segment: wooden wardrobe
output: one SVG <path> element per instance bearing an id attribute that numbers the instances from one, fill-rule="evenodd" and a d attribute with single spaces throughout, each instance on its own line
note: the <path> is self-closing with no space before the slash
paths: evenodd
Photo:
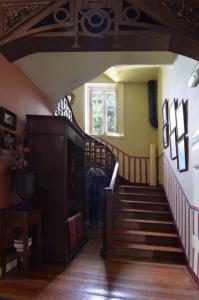
<path id="1" fill-rule="evenodd" d="M 36 182 L 36 190 L 34 200 L 34 205 L 42 209 L 42 257 L 43 261 L 54 262 L 66 262 L 70 260 L 87 239 L 86 220 L 85 177 L 84 160 L 84 138 L 79 130 L 66 117 L 31 115 L 27 115 L 27 123 L 28 139 L 31 150 L 31 160 L 30 165 L 35 174 Z"/>

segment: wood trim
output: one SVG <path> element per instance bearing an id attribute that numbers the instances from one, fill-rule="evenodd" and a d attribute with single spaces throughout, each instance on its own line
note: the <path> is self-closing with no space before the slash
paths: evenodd
<path id="1" fill-rule="evenodd" d="M 195 250 L 192 240 L 192 235 L 199 239 L 199 208 L 192 205 L 190 203 L 184 192 L 182 187 L 179 182 L 173 170 L 167 157 L 164 154 L 164 186 L 165 190 L 171 210 L 174 222 L 181 242 L 182 247 L 186 257 L 187 267 L 194 279 L 199 283 L 199 275 L 198 271 L 199 263 L 199 258 L 198 251 L 199 249 Z"/>
<path id="2" fill-rule="evenodd" d="M 189 272 L 197 284 L 199 285 L 199 277 L 194 273 L 192 267 L 193 269 L 193 263 L 192 266 L 191 268 L 190 261 L 190 255 L 187 255 L 186 250 L 183 243 L 180 232 L 179 231 L 178 226 L 176 222 L 176 219 L 173 213 L 172 209 L 170 205 L 170 203 L 168 200 L 169 205 L 173 220 L 180 243 L 182 249 L 183 249 L 185 261 L 186 262 L 186 266 Z M 194 253 L 193 256 L 194 258 Z M 194 248 L 193 249 L 194 251 Z M 199 259 L 198 260 L 199 262 Z"/>
<path id="3" fill-rule="evenodd" d="M 164 159 L 165 157 L 171 169 L 176 181 L 180 188 L 182 193 L 183 193 L 183 197 L 184 196 L 186 201 L 191 209 L 195 211 L 199 212 L 199 207 L 193 206 L 188 199 L 188 198 L 185 193 L 182 187 L 175 174 L 173 171 L 168 159 L 164 153 Z"/>

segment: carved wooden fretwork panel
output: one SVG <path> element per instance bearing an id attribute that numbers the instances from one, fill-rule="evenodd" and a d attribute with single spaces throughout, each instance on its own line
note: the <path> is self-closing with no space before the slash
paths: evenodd
<path id="1" fill-rule="evenodd" d="M 67 96 L 66 96 L 62 98 L 61 99 L 59 102 L 55 111 L 55 116 L 63 116 L 67 117 L 70 121 L 73 121 L 73 116 L 71 108 L 69 104 L 68 103 Z"/>
<path id="2" fill-rule="evenodd" d="M 3 26 L 1 44 L 4 44 L 11 40 L 26 36 L 40 33 L 50 35 L 63 35 L 74 38 L 74 43 L 73 47 L 82 47 L 78 37 L 102 37 L 105 35 L 115 37 L 115 45 L 119 45 L 119 36 L 131 34 L 133 31 L 147 29 L 168 32 L 168 30 L 165 26 L 161 24 L 134 5 L 132 0 L 85 0 L 58 0 L 50 3 L 50 5 L 40 12 L 46 2 L 23 6 L 10 6 L 8 7 L 4 5 L 3 10 Z M 15 31 L 8 34 L 10 30 L 20 22 L 26 18 L 31 16 L 27 22 L 24 22 L 24 26 L 18 27 Z M 37 12 L 36 16 L 33 15 Z"/>
<path id="3" fill-rule="evenodd" d="M 2 26 L 1 35 L 3 36 L 7 34 L 13 30 L 18 26 L 36 14 L 48 4 L 49 4 L 49 1 L 43 1 L 39 2 L 35 1 L 34 2 L 33 4 L 28 3 L 24 3 L 18 4 L 15 2 L 12 3 L 12 1 L 7 4 L 5 4 L 1 5 L 1 17 L 2 15 L 3 22 L 1 22 Z"/>
<path id="4" fill-rule="evenodd" d="M 174 16 L 174 21 L 176 16 L 188 25 L 191 32 L 198 28 L 199 20 L 198 8 L 191 4 L 193 2 L 186 0 L 182 1 L 154 0 L 150 1 L 124 0 L 67 0 L 45 1 L 35 1 L 34 3 L 26 0 L 26 4 L 19 0 L 17 5 L 15 1 L 4 1 L 3 5 L 0 4 L 0 14 L 1 20 L 0 24 L 1 28 L 0 33 L 0 46 L 12 41 L 27 36 L 62 36 L 73 40 L 71 48 L 82 48 L 82 38 L 96 38 L 111 37 L 112 47 L 121 47 L 120 37 L 125 37 L 139 31 L 152 31 L 160 33 L 172 34 L 174 26 L 170 26 L 160 21 L 162 18 L 155 18 L 154 14 L 150 14 L 145 8 L 148 4 L 155 10 L 159 9 L 168 13 L 171 11 Z"/>
<path id="5" fill-rule="evenodd" d="M 175 14 L 177 17 L 181 19 L 187 23 L 191 26 L 197 28 L 199 28 L 199 1 L 197 4 L 196 1 L 188 0 L 183 0 L 185 1 L 179 0 L 156 0 L 156 4 L 166 9 L 170 12 Z"/>

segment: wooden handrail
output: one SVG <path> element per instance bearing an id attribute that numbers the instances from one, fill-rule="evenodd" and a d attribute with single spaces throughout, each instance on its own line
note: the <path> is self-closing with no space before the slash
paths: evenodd
<path id="1" fill-rule="evenodd" d="M 114 190 L 115 188 L 117 177 L 119 170 L 119 162 L 116 162 L 113 173 L 110 183 L 109 189 Z"/>
<path id="2" fill-rule="evenodd" d="M 119 175 L 128 181 L 132 183 L 141 184 L 149 184 L 149 175 L 150 159 L 149 157 L 141 156 L 132 156 L 124 152 L 114 145 L 113 145 L 108 142 L 101 139 L 98 140 L 105 142 L 104 143 L 112 152 L 116 158 L 120 165 L 119 171 Z"/>
<path id="3" fill-rule="evenodd" d="M 115 200 L 117 189 L 117 181 L 119 170 L 119 164 L 120 163 L 116 162 L 113 173 L 110 183 L 109 187 L 105 188 L 104 191 L 104 201 L 103 205 L 104 211 L 103 230 L 103 247 L 101 253 L 102 256 L 105 257 L 107 256 L 112 247 L 112 234 L 113 214 L 113 206 L 116 199 Z"/>

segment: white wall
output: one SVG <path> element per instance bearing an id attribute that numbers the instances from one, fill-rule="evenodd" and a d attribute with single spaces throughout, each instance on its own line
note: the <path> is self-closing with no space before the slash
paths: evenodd
<path id="1" fill-rule="evenodd" d="M 176 57 L 175 54 L 167 52 L 74 52 L 58 53 L 38 53 L 26 56 L 20 59 L 15 62 L 18 67 L 40 88 L 47 97 L 49 99 L 52 109 L 55 109 L 60 98 L 76 89 L 76 88 L 98 76 L 112 66 L 124 64 L 131 65 L 167 65 L 172 64 Z"/>
<path id="2" fill-rule="evenodd" d="M 197 62 L 194 60 L 182 56 L 178 56 L 173 66 L 163 67 L 159 79 L 161 80 L 160 85 L 162 86 L 161 97 L 161 101 L 164 101 L 165 98 L 169 98 L 170 104 L 173 98 L 178 98 L 178 101 L 184 100 L 188 100 L 188 126 L 189 148 L 189 170 L 180 174 L 177 169 L 177 160 L 172 161 L 170 158 L 170 151 L 168 147 L 165 152 L 180 183 L 185 193 L 191 204 L 192 204 L 193 200 L 193 180 L 192 176 L 191 153 L 191 139 L 194 133 L 199 127 L 199 85 L 195 88 L 189 88 L 188 83 L 191 74 Z M 163 143 L 162 142 L 162 137 L 161 133 L 162 126 L 160 126 L 159 131 L 159 144 Z M 199 207 L 199 194 L 197 206 Z M 161 113 L 159 108 L 159 114 Z"/>

